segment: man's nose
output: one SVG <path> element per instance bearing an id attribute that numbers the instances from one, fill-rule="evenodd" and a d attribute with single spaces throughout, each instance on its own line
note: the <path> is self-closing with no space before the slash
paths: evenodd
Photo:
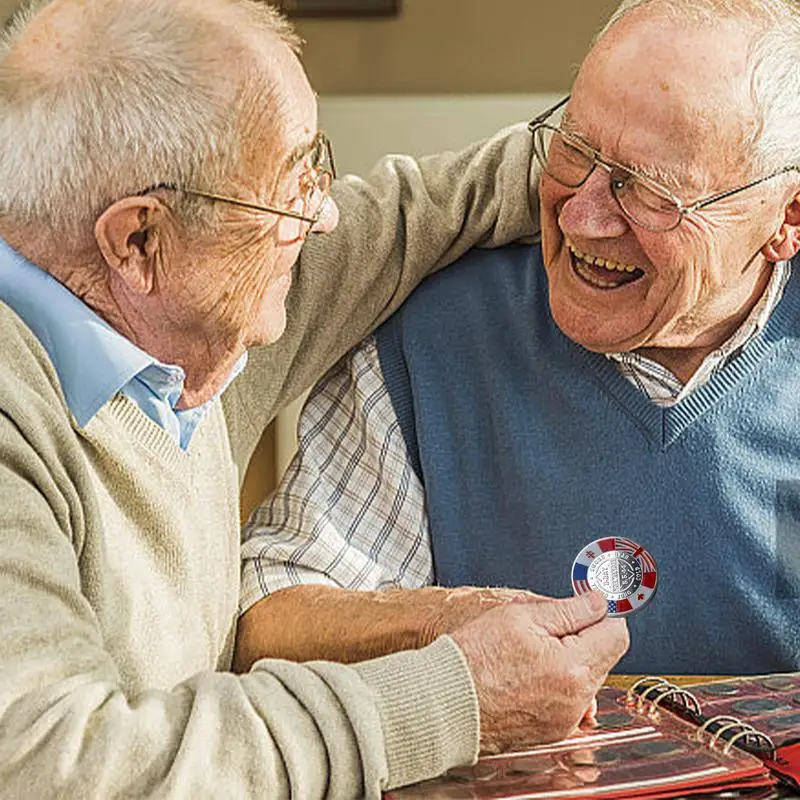
<path id="1" fill-rule="evenodd" d="M 330 233 L 337 227 L 339 219 L 339 212 L 337 204 L 332 197 L 328 196 L 323 203 L 318 220 L 312 227 L 312 232 L 317 233 Z"/>
<path id="2" fill-rule="evenodd" d="M 624 235 L 630 228 L 629 221 L 622 211 L 611 189 L 611 177 L 608 170 L 598 165 L 583 185 L 574 190 L 573 194 L 563 203 L 559 213 L 559 224 L 565 234 L 585 238 L 614 238 Z"/>

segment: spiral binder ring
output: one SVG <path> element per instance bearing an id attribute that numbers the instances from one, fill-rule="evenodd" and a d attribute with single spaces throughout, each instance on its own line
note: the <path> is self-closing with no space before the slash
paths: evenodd
<path id="1" fill-rule="evenodd" d="M 662 687 L 668 687 L 672 685 L 664 678 L 656 676 L 649 676 L 640 679 L 635 682 L 628 691 L 626 698 L 626 704 L 629 706 L 635 705 L 637 713 L 644 713 L 644 703 L 647 699 L 647 695 L 652 691 Z M 651 681 L 656 682 L 642 691 L 636 691 L 642 686 Z"/>
<path id="2" fill-rule="evenodd" d="M 655 685 L 669 684 L 665 678 L 657 676 L 649 676 L 638 679 L 629 689 L 626 696 L 627 705 L 632 705 L 639 699 L 640 695 L 636 690 L 642 685 L 651 681 L 656 681 Z"/>
<path id="3" fill-rule="evenodd" d="M 697 740 L 702 741 L 703 734 L 706 733 L 713 739 L 713 733 L 708 729 L 712 724 L 716 723 L 720 724 L 724 722 L 729 723 L 741 723 L 738 719 L 728 715 L 717 715 L 706 720 L 703 724 L 698 727 L 695 737 Z"/>
<path id="4" fill-rule="evenodd" d="M 744 738 L 745 740 L 752 739 L 766 744 L 770 757 L 774 758 L 776 748 L 771 738 L 767 735 L 757 730 L 749 725 L 750 730 L 744 730 L 735 734 L 727 740 L 722 752 L 728 754 L 731 749 L 740 738 Z"/>
<path id="5" fill-rule="evenodd" d="M 673 697 L 674 701 L 696 714 L 701 714 L 701 705 L 695 696 L 687 690 L 670 683 L 666 679 L 654 676 L 649 676 L 636 681 L 627 692 L 626 702 L 629 706 L 634 704 L 634 697 L 636 697 L 636 711 L 644 714 L 645 702 L 649 701 L 651 705 L 648 714 L 656 713 L 660 703 L 668 697 Z M 646 688 L 640 689 L 649 682 L 654 682 Z"/>
<path id="6" fill-rule="evenodd" d="M 758 755 L 766 750 L 773 759 L 776 749 L 771 737 L 754 728 L 751 724 L 729 715 L 718 715 L 708 719 L 698 726 L 693 738 L 702 742 L 704 734 L 709 737 L 708 748 L 714 748 L 719 742 L 724 742 L 723 753 L 728 754 L 740 739 L 745 742 L 758 743 Z M 645 703 L 649 703 L 648 717 L 656 715 L 662 702 L 671 697 L 674 703 L 679 703 L 688 710 L 700 716 L 702 712 L 701 704 L 693 693 L 674 684 L 659 676 L 647 676 L 637 680 L 627 691 L 625 702 L 628 707 L 635 705 L 637 713 L 645 713 Z M 710 730 L 713 725 L 719 726 L 714 731 Z"/>
<path id="7" fill-rule="evenodd" d="M 640 693 L 636 708 L 637 713 L 645 714 L 645 703 L 650 699 L 650 707 L 647 713 L 649 717 L 653 712 L 653 701 L 647 696 L 652 692 L 656 692 L 661 690 L 668 691 L 672 685 L 666 682 L 662 684 L 657 684 L 646 689 Z"/>
<path id="8" fill-rule="evenodd" d="M 745 734 L 751 734 L 756 732 L 752 726 L 739 720 L 722 725 L 713 733 L 709 732 L 711 736 L 709 746 L 713 748 L 720 740 L 729 741 L 724 739 L 724 734 L 729 731 L 733 731 L 737 728 L 741 729 L 740 733 Z"/>
<path id="9" fill-rule="evenodd" d="M 701 706 L 695 695 L 685 689 L 679 687 L 672 684 L 668 684 L 668 688 L 651 701 L 652 709 L 655 710 L 664 698 L 674 696 L 675 701 L 681 703 L 684 707 L 697 714 L 701 714 Z"/>

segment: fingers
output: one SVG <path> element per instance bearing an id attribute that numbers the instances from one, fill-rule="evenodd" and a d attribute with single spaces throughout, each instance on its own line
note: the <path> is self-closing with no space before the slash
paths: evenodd
<path id="1" fill-rule="evenodd" d="M 596 696 L 593 697 L 590 705 L 585 712 L 581 721 L 581 727 L 586 727 L 590 728 L 595 726 L 597 722 L 598 705 Z"/>
<path id="2" fill-rule="evenodd" d="M 607 604 L 603 595 L 590 595 L 560 600 L 535 599 L 530 602 L 510 602 L 491 609 L 452 632 L 452 637 L 461 648 L 472 673 L 481 711 L 481 741 L 484 751 L 493 752 L 515 746 L 552 741 L 568 734 L 591 709 L 592 698 L 609 670 L 627 647 L 627 629 L 624 621 L 605 619 Z"/>
<path id="3" fill-rule="evenodd" d="M 579 659 L 595 675 L 605 676 L 626 652 L 629 645 L 629 635 L 627 625 L 623 618 L 607 618 L 596 624 L 585 628 L 570 640 L 564 643 L 570 652 L 572 657 Z"/>
<path id="4" fill-rule="evenodd" d="M 603 619 L 607 611 L 607 602 L 604 596 L 596 591 L 583 595 L 564 599 L 542 600 L 531 604 L 530 608 L 533 621 L 540 626 L 549 634 L 556 637 L 562 637 L 572 634 L 576 634 Z"/>

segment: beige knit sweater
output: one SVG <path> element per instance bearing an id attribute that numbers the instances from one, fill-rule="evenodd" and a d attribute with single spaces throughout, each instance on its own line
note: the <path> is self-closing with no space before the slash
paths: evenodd
<path id="1" fill-rule="evenodd" d="M 339 233 L 312 241 L 304 251 L 291 301 L 289 330 L 280 343 L 253 353 L 249 366 L 227 392 L 225 412 L 218 402 L 201 423 L 186 453 L 123 396 L 114 397 L 83 430 L 68 412 L 54 369 L 41 345 L 13 311 L 0 303 L 0 650 L 0 797 L 90 797 L 376 798 L 382 789 L 430 776 L 477 755 L 479 709 L 462 654 L 446 636 L 424 650 L 394 655 L 356 666 L 261 661 L 246 677 L 227 674 L 234 635 L 239 583 L 238 489 L 240 473 L 269 418 L 395 307 L 427 270 L 452 259 L 474 242 L 498 244 L 534 230 L 528 203 L 529 136 L 518 130 L 465 153 L 417 163 L 400 158 L 384 164 L 368 183 L 349 178 L 336 189 L 344 220 Z"/>

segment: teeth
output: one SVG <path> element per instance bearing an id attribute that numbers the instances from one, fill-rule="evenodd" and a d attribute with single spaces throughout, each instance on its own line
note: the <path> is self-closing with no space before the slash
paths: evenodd
<path id="1" fill-rule="evenodd" d="M 611 282 L 600 279 L 591 273 L 580 263 L 577 264 L 577 270 L 584 280 L 599 288 L 615 288 L 620 285 L 620 282 Z"/>
<path id="2" fill-rule="evenodd" d="M 628 273 L 634 273 L 638 268 L 634 265 L 624 264 L 607 259 L 587 254 L 580 251 L 570 244 L 568 244 L 570 251 L 579 259 L 589 264 L 601 267 L 607 270 L 612 271 Z"/>

